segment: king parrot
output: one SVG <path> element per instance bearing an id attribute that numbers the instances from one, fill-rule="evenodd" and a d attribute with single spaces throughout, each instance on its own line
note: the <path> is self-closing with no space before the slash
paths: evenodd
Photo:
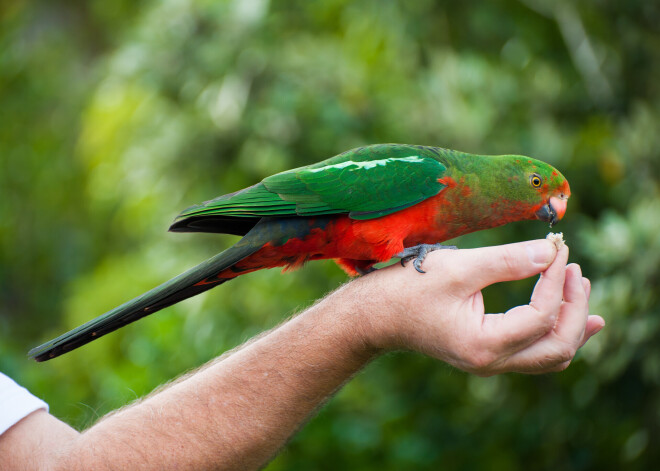
<path id="1" fill-rule="evenodd" d="M 257 184 L 186 209 L 175 220 L 169 231 L 222 233 L 243 236 L 235 245 L 186 272 L 130 301 L 30 351 L 28 355 L 38 361 L 44 361 L 58 356 L 152 313 L 252 271 L 274 267 L 296 268 L 311 260 L 333 259 L 351 276 L 372 271 L 374 264 L 398 257 L 405 261 L 413 259 L 418 272 L 426 252 L 442 247 L 438 243 L 464 234 L 521 220 L 537 219 L 554 224 L 564 216 L 570 191 L 568 182 L 555 168 L 541 161 L 518 155 L 485 156 L 426 146 L 395 144 L 380 144 L 353 149 L 318 163 L 272 175 Z"/>

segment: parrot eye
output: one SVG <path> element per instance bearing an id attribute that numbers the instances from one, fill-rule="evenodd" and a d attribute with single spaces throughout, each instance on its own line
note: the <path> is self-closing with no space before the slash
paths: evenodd
<path id="1" fill-rule="evenodd" d="M 537 188 L 541 186 L 542 182 L 542 181 L 541 177 L 537 174 L 532 174 L 530 178 L 530 182 L 533 187 Z"/>

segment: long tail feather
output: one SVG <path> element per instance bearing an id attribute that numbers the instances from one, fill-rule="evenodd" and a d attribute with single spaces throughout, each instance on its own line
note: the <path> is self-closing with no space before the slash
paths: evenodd
<path id="1" fill-rule="evenodd" d="M 39 362 L 49 360 L 81 346 L 136 320 L 223 283 L 226 279 L 212 279 L 215 275 L 255 252 L 260 248 L 262 244 L 256 243 L 250 243 L 250 238 L 246 236 L 234 246 L 174 278 L 120 306 L 66 333 L 29 351 L 28 356 Z M 204 283 L 199 282 L 210 279 Z"/>

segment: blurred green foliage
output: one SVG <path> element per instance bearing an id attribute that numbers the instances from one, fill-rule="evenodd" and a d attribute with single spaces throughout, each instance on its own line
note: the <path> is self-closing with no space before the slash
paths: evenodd
<path id="1" fill-rule="evenodd" d="M 471 152 L 528 154 L 556 165 L 569 178 L 573 193 L 562 229 L 572 250 L 571 257 L 593 281 L 592 311 L 605 317 L 609 326 L 583 349 L 566 373 L 536 377 L 509 375 L 484 379 L 470 376 L 418 355 L 403 352 L 379 359 L 349 384 L 294 439 L 268 469 L 529 469 L 651 469 L 660 461 L 660 188 L 660 4 L 641 0 L 521 1 L 273 1 L 261 0 L 19 1 L 0 3 L 0 368 L 49 402 L 53 413 L 78 428 L 283 320 L 346 279 L 331 262 L 318 262 L 282 277 L 277 270 L 252 274 L 146 319 L 52 362 L 37 365 L 26 360 L 26 349 L 98 315 L 230 245 L 233 237 L 165 233 L 168 223 L 183 207 L 251 184 L 274 172 L 320 160 L 355 146 L 383 141 L 437 145 Z M 462 238 L 461 247 L 511 242 L 545 235 L 547 227 L 539 223 L 519 223 Z M 486 289 L 487 308 L 496 312 L 527 302 L 533 279 Z"/>

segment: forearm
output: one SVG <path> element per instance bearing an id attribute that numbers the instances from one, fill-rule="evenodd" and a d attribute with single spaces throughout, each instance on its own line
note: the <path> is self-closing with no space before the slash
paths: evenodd
<path id="1" fill-rule="evenodd" d="M 353 306 L 357 305 L 352 297 L 344 297 L 341 292 L 334 295 L 331 302 L 323 301 L 290 321 L 230 355 L 221 359 L 139 403 L 109 416 L 71 441 L 55 467 L 61 469 L 132 469 L 138 464 L 143 469 L 254 469 L 264 464 L 326 399 L 369 361 L 372 354 L 364 345 Z"/>
<path id="2" fill-rule="evenodd" d="M 410 267 L 394 266 L 355 280 L 294 319 L 143 400 L 105 418 L 81 435 L 44 412 L 35 413 L 0 438 L 0 457 L 7 450 L 30 461 L 8 468 L 3 460 L 3 469 L 256 469 L 265 463 L 325 400 L 381 350 L 408 349 L 419 351 L 483 376 L 511 371 L 537 373 L 564 370 L 580 346 L 605 325 L 601 317 L 588 315 L 589 282 L 582 277 L 578 266 L 566 266 L 568 249 L 557 250 L 546 241 L 533 241 L 505 246 L 430 254 L 424 265 L 430 274 L 422 276 Z M 485 315 L 481 288 L 497 282 L 524 278 L 542 272 L 529 305 L 515 307 L 504 314 Z M 41 421 L 39 431 L 31 430 L 32 419 Z"/>

